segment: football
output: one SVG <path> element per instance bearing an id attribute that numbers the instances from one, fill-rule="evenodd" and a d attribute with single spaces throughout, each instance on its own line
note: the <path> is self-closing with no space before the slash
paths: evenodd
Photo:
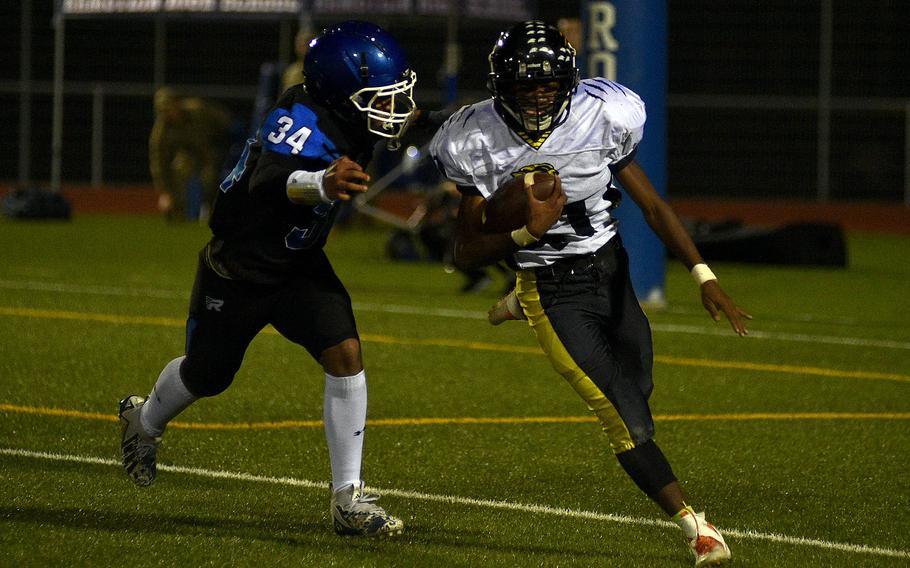
<path id="1" fill-rule="evenodd" d="M 484 213 L 483 231 L 489 233 L 497 233 L 508 232 L 522 227 L 526 223 L 528 211 L 527 196 L 524 188 L 529 185 L 536 200 L 546 200 L 556 188 L 557 180 L 556 176 L 540 171 L 524 173 L 509 180 L 497 189 L 486 203 Z"/>

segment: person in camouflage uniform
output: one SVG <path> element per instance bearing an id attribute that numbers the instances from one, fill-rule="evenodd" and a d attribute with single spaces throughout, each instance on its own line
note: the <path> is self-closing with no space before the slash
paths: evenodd
<path id="1" fill-rule="evenodd" d="M 178 222 L 187 219 L 187 185 L 197 177 L 202 187 L 202 213 L 209 212 L 221 179 L 222 167 L 229 142 L 230 114 L 221 104 L 195 97 L 181 97 L 172 89 L 165 87 L 155 93 L 154 102 L 156 118 L 151 133 L 149 145 L 149 159 L 150 171 L 155 189 L 158 194 L 158 208 L 169 221 Z"/>

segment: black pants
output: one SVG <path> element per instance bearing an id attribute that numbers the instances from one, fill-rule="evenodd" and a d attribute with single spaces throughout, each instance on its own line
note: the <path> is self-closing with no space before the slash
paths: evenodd
<path id="1" fill-rule="evenodd" d="M 654 427 L 648 401 L 653 388 L 652 375 L 653 354 L 649 324 L 635 296 L 629 275 L 628 256 L 617 235 L 595 254 L 569 258 L 544 268 L 519 271 L 516 289 L 519 300 L 540 344 L 553 366 L 570 384 L 600 419 L 614 452 L 618 454 L 645 443 L 653 437 Z"/>
<path id="2" fill-rule="evenodd" d="M 252 339 L 269 323 L 287 339 L 304 347 L 317 361 L 324 350 L 347 339 L 358 337 L 350 297 L 323 253 L 319 251 L 308 266 L 308 273 L 291 277 L 279 284 L 257 284 L 223 278 L 212 270 L 200 259 L 191 299 L 186 331 L 186 358 L 181 368 L 181 375 L 188 389 L 198 396 L 213 396 L 228 388 L 241 364 L 246 350 Z"/>

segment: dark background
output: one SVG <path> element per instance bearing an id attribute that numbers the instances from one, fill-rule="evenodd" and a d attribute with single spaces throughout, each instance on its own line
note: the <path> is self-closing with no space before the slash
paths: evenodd
<path id="1" fill-rule="evenodd" d="M 817 107 L 821 2 L 672 0 L 669 4 L 668 160 L 670 194 L 679 196 L 816 199 Z M 904 192 L 905 127 L 910 100 L 910 7 L 901 0 L 838 0 L 834 3 L 833 75 L 830 178 L 832 199 L 902 201 Z M 67 20 L 65 50 L 67 91 L 64 110 L 63 182 L 87 182 L 91 174 L 91 88 L 96 82 L 110 87 L 104 103 L 104 182 L 109 183 L 148 183 L 147 140 L 153 120 L 152 101 L 153 22 L 136 20 L 74 20 Z M 239 121 L 250 118 L 261 63 L 279 60 L 279 23 L 190 20 L 167 23 L 166 83 L 220 101 L 230 106 Z M 39 181 L 50 177 L 53 56 L 52 2 L 32 1 L 32 119 L 30 147 L 32 178 Z M 0 122 L 4 130 L 0 155 L 0 180 L 15 182 L 18 174 L 18 123 L 22 8 L 16 0 L 6 0 L 0 7 Z M 396 20 L 375 20 L 401 39 L 419 76 L 418 103 L 429 108 L 442 106 L 441 72 L 446 32 L 444 19 L 415 17 Z M 503 23 L 463 22 L 458 30 L 463 54 L 459 87 L 465 103 L 485 96 L 486 56 Z M 579 15 L 580 1 L 538 2 L 538 16 L 547 20 Z M 317 27 L 329 22 L 316 18 Z"/>

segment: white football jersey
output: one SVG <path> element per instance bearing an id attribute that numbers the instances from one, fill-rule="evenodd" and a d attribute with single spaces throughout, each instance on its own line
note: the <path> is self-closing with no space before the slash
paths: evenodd
<path id="1" fill-rule="evenodd" d="M 548 265 L 559 259 L 596 251 L 617 234 L 616 221 L 611 212 L 617 193 L 609 166 L 631 155 L 642 138 L 646 116 L 644 104 L 637 94 L 619 84 L 600 78 L 582 80 L 572 94 L 568 118 L 552 131 L 537 150 L 511 130 L 494 108 L 492 99 L 466 106 L 453 114 L 434 136 L 430 146 L 430 153 L 446 177 L 459 186 L 474 186 L 486 200 L 511 178 L 540 165 L 542 170 L 555 170 L 560 176 L 567 203 L 560 218 L 538 242 L 516 252 L 514 258 L 519 268 L 526 269 Z"/>

